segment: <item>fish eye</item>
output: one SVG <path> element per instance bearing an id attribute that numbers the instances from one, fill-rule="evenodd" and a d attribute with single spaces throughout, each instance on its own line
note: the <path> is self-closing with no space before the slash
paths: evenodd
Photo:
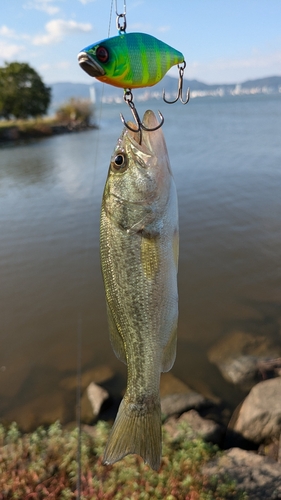
<path id="1" fill-rule="evenodd" d="M 124 156 L 120 154 L 115 157 L 114 162 L 116 166 L 120 167 L 124 164 L 125 160 Z"/>
<path id="2" fill-rule="evenodd" d="M 111 165 L 112 166 L 112 170 L 116 172 L 123 172 L 127 167 L 127 163 L 126 159 L 124 155 L 120 153 L 115 156 L 114 160 Z"/>
<path id="3" fill-rule="evenodd" d="M 107 62 L 109 58 L 109 54 L 106 48 L 102 46 L 99 46 L 96 51 L 96 56 L 99 61 L 103 63 L 105 63 Z"/>

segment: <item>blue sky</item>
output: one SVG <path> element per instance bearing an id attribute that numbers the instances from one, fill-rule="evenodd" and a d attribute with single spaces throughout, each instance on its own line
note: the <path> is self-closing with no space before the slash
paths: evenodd
<path id="1" fill-rule="evenodd" d="M 190 79 L 194 78 L 209 83 L 232 83 L 266 76 L 281 75 L 281 0 L 127 0 L 127 32 L 136 31 L 146 32 L 159 38 L 184 53 L 187 62 L 186 77 Z M 6 61 L 27 62 L 37 70 L 47 84 L 64 81 L 91 83 L 91 78 L 78 67 L 77 54 L 83 47 L 108 37 L 111 0 L 1 0 L 0 29 L 0 66 Z M 115 23 L 115 0 L 114 0 L 110 36 L 117 35 Z M 117 0 L 118 11 L 123 12 L 123 0 Z M 171 73 L 177 75 L 176 67 Z"/>

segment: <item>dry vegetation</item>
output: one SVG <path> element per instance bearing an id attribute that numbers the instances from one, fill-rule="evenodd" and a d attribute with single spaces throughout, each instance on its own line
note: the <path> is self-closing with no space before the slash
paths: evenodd
<path id="1" fill-rule="evenodd" d="M 217 448 L 199 439 L 188 439 L 188 428 L 181 424 L 180 431 L 176 439 L 164 432 L 163 455 L 162 465 L 159 474 L 152 471 L 139 457 L 129 456 L 112 466 L 102 466 L 101 458 L 109 430 L 108 424 L 100 421 L 93 429 L 92 435 L 82 431 L 81 442 L 81 500 L 135 500 L 139 499 L 180 500 L 212 500 L 233 499 L 246 500 L 247 496 L 237 490 L 235 484 L 227 479 L 223 482 L 215 476 L 210 478 L 203 475 L 200 468 L 219 452 Z M 7 429 L 0 425 L 0 499 L 26 499 L 71 500 L 77 498 L 77 477 L 78 473 L 77 456 L 78 430 L 67 431 L 57 422 L 48 428 L 41 427 L 31 434 L 22 435 L 15 423 Z"/>

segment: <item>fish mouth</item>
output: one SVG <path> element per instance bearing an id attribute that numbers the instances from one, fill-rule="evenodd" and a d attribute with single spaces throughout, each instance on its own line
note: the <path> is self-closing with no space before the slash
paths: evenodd
<path id="1" fill-rule="evenodd" d="M 161 128 L 158 129 L 159 123 L 153 111 L 147 110 L 144 114 L 142 121 L 143 129 L 135 131 L 131 130 L 137 127 L 136 123 L 129 121 L 128 124 L 131 128 L 130 129 L 126 129 L 127 135 L 134 146 L 136 142 L 138 151 L 150 156 L 154 153 L 154 147 L 156 142 L 158 143 L 161 137 L 163 139 L 163 134 Z M 150 130 L 155 128 L 157 130 Z"/>
<path id="2" fill-rule="evenodd" d="M 78 62 L 81 68 L 92 77 L 99 77 L 104 75 L 105 73 L 104 69 L 88 54 L 83 51 L 78 54 Z"/>

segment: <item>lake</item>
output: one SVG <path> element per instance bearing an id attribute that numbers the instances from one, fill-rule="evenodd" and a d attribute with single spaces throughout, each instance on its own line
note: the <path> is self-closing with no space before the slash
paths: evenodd
<path id="1" fill-rule="evenodd" d="M 58 418 L 67 423 L 75 418 L 75 393 L 64 388 L 76 377 L 78 343 L 81 334 L 82 371 L 110 364 L 122 387 L 126 384 L 126 367 L 114 357 L 109 339 L 99 257 L 99 215 L 102 194 L 111 154 L 122 129 L 119 113 L 130 119 L 130 111 L 123 103 L 96 109 L 101 128 L 80 133 L 63 135 L 22 144 L 0 147 L 0 270 L 1 290 L 0 417 L 2 421 L 18 420 L 32 426 Z M 179 282 L 180 309 L 177 359 L 171 372 L 197 391 L 210 392 L 233 407 L 241 400 L 242 393 L 224 380 L 216 367 L 208 361 L 207 351 L 216 341 L 234 329 L 248 330 L 266 334 L 272 327 L 281 328 L 281 94 L 192 99 L 187 106 L 177 105 L 169 106 L 159 101 L 136 104 L 140 116 L 146 109 L 161 110 L 165 118 L 164 131 L 178 192 L 180 219 L 180 245 Z"/>

